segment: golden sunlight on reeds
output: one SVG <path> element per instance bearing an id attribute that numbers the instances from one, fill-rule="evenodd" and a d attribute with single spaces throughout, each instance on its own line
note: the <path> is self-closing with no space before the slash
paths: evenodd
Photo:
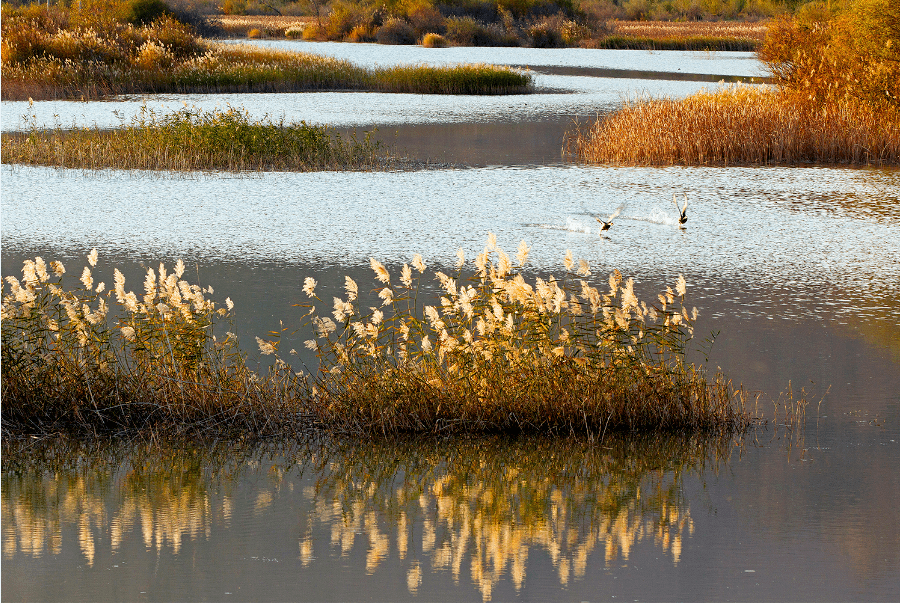
<path id="1" fill-rule="evenodd" d="M 627 21 L 617 20 L 609 23 L 610 28 L 614 34 L 626 35 L 641 38 L 653 38 L 662 39 L 671 38 L 704 37 L 743 39 L 762 42 L 765 38 L 768 27 L 768 21 L 749 22 L 725 21 Z"/>
<path id="2" fill-rule="evenodd" d="M 491 233 L 483 251 L 469 265 L 461 249 L 455 274 L 434 273 L 442 289 L 439 303 L 429 304 L 419 299 L 420 277 L 427 268 L 419 255 L 393 276 L 378 260 L 371 260 L 381 307 L 362 310 L 357 284 L 348 278 L 344 296 L 318 297 L 315 280 L 307 279 L 305 294 L 334 310 L 324 317 L 311 305 L 309 323 L 318 335 L 305 344 L 319 355 L 320 365 L 313 392 L 318 420 L 352 430 L 399 431 L 525 431 L 601 433 L 606 430 L 650 429 L 699 431 L 744 430 L 750 422 L 742 395 L 720 374 L 708 376 L 702 368 L 684 362 L 684 353 L 698 312 L 685 306 L 686 283 L 683 277 L 648 303 L 637 299 L 633 282 L 614 270 L 602 288 L 590 284 L 590 265 L 565 254 L 563 276 L 527 282 L 522 272 L 530 249 L 523 240 L 517 255 L 518 269 Z"/>
<path id="3" fill-rule="evenodd" d="M 324 313 L 310 305 L 300 330 L 308 334 L 304 345 L 318 355 L 318 366 L 299 371 L 291 367 L 277 339 L 256 338 L 260 353 L 275 360 L 269 371 L 252 371 L 233 334 L 222 329 L 222 321 L 233 321 L 233 305 L 227 297 L 222 308 L 208 297 L 213 291 L 183 280 L 184 263 L 147 269 L 141 294 L 126 290 L 124 275 L 117 269 L 101 283 L 96 249 L 88 257 L 88 266 L 63 279 L 68 270 L 59 262 L 26 260 L 21 277 L 3 278 L 2 328 L 2 384 L 4 429 L 13 433 L 77 432 L 98 435 L 146 433 L 264 435 L 316 428 L 348 432 L 537 432 L 601 437 L 608 431 L 740 433 L 753 423 L 744 394 L 723 376 L 684 361 L 698 311 L 685 305 L 687 284 L 683 276 L 649 302 L 637 300 L 633 282 L 614 270 L 602 285 L 592 285 L 590 264 L 565 254 L 562 276 L 526 280 L 522 271 L 530 248 L 522 241 L 516 255 L 517 269 L 491 234 L 484 250 L 469 264 L 461 250 L 455 273 L 434 272 L 442 291 L 433 299 L 424 295 L 425 262 L 418 254 L 395 274 L 372 258 L 377 300 L 360 299 L 360 286 L 348 277 L 341 296 L 319 292 L 315 279 L 306 278 L 302 292 L 313 302 L 324 302 Z M 792 402 L 801 410 L 805 401 Z"/>
<path id="4" fill-rule="evenodd" d="M 630 101 L 613 114 L 599 119 L 587 129 L 571 133 L 568 141 L 570 152 L 581 161 L 633 165 L 722 165 L 825 164 L 900 165 L 900 109 L 876 110 L 860 103 L 832 103 L 824 105 L 811 105 L 796 101 L 795 97 L 768 88 L 736 85 L 728 88 L 701 92 L 680 100 L 658 99 L 641 99 Z"/>

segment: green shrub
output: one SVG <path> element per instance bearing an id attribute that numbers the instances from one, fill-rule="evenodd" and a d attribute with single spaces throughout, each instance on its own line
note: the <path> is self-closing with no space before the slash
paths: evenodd
<path id="1" fill-rule="evenodd" d="M 125 20 L 134 25 L 148 25 L 162 16 L 172 15 L 171 9 L 161 0 L 132 0 L 127 5 L 125 13 Z"/>

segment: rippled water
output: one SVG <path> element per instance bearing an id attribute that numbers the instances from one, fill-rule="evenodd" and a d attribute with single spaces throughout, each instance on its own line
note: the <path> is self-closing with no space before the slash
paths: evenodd
<path id="1" fill-rule="evenodd" d="M 63 258 L 74 280 L 92 246 L 102 253 L 95 277 L 110 281 L 113 266 L 123 266 L 130 283 L 139 283 L 142 266 L 184 258 L 218 296 L 234 298 L 242 340 L 291 322 L 303 276 L 315 275 L 323 291 L 340 288 L 345 272 L 369 283 L 368 258 L 377 256 L 393 270 L 419 252 L 434 270 L 454 264 L 459 247 L 472 259 L 491 231 L 509 252 L 524 238 L 531 246 L 530 273 L 560 273 L 565 250 L 589 261 L 599 282 L 615 267 L 635 279 L 641 296 L 685 274 L 690 302 L 701 310 L 698 333 L 720 332 L 709 362 L 762 396 L 763 408 L 789 386 L 814 392 L 804 433 L 789 435 L 774 423 L 735 449 L 679 442 L 548 443 L 534 440 L 356 444 L 326 441 L 273 451 L 206 448 L 158 452 L 126 447 L 113 451 L 57 451 L 15 468 L 3 461 L 3 598 L 58 600 L 399 600 L 594 600 L 598 599 L 895 600 L 900 596 L 900 304 L 900 171 L 835 168 L 619 168 L 565 164 L 557 152 L 568 115 L 591 115 L 643 89 L 680 96 L 705 83 L 537 74 L 539 84 L 570 92 L 484 99 L 333 93 L 170 98 L 147 106 L 233 103 L 249 110 L 346 126 L 394 124 L 408 138 L 427 132 L 416 152 L 437 156 L 449 139 L 455 157 L 483 167 L 393 173 L 219 174 L 82 173 L 78 171 L 2 166 L 2 275 L 17 273 L 24 257 Z M 395 46 L 297 45 L 367 63 L 474 60 L 523 65 L 757 75 L 752 55 L 457 49 L 444 53 Z M 37 119 L 117 124 L 113 111 L 135 112 L 141 100 L 102 103 L 35 103 Z M 506 150 L 539 122 L 539 140 L 528 153 Z M 688 197 L 687 228 L 678 228 L 672 194 Z M 626 204 L 611 230 L 601 238 L 594 215 L 604 217 Z M 23 104 L 2 103 L 5 131 Z M 507 125 L 506 138 L 484 141 Z"/>

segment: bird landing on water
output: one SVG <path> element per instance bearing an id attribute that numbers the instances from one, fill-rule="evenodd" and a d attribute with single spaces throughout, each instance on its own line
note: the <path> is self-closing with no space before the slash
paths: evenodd
<path id="1" fill-rule="evenodd" d="M 610 229 L 613 224 L 612 220 L 619 216 L 625 206 L 623 202 L 605 221 L 601 218 L 594 215 L 595 219 L 601 224 L 600 231 L 601 235 L 606 231 Z"/>
<path id="2" fill-rule="evenodd" d="M 684 206 L 680 207 L 677 201 L 676 195 L 673 192 L 673 203 L 675 204 L 676 208 L 680 215 L 678 222 L 680 228 L 684 228 L 684 224 L 687 222 L 686 212 L 688 201 L 686 193 L 685 194 L 685 199 Z"/>

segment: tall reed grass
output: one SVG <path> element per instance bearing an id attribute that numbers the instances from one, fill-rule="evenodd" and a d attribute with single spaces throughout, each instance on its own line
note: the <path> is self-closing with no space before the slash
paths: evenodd
<path id="1" fill-rule="evenodd" d="M 363 310 L 359 285 L 347 277 L 344 295 L 330 300 L 324 313 L 311 305 L 302 329 L 312 329 L 305 345 L 318 356 L 318 367 L 296 371 L 282 357 L 279 340 L 256 338 L 261 354 L 275 357 L 269 372 L 254 372 L 221 322 L 233 319 L 231 301 L 220 307 L 206 297 L 213 292 L 183 280 L 184 264 L 147 270 L 141 295 L 126 290 L 124 276 L 115 269 L 111 288 L 95 280 L 97 253 L 92 251 L 75 287 L 63 286 L 64 265 L 36 258 L 25 262 L 21 278 L 4 277 L 2 309 L 2 425 L 12 433 L 84 432 L 101 434 L 142 432 L 266 435 L 312 427 L 355 433 L 539 432 L 552 434 L 579 433 L 601 438 L 608 431 L 673 431 L 739 434 L 752 423 L 743 392 L 718 373 L 711 375 L 684 360 L 696 313 L 685 306 L 686 284 L 683 278 L 649 304 L 636 299 L 632 282 L 613 271 L 605 291 L 589 283 L 590 267 L 566 255 L 564 276 L 527 282 L 492 236 L 467 277 L 462 253 L 455 276 L 435 272 L 443 292 L 437 303 L 429 303 L 420 289 L 426 266 L 418 255 L 395 276 L 373 258 L 378 306 Z M 302 289 L 314 302 L 321 302 L 314 279 L 307 278 Z M 523 267 L 530 249 L 522 242 L 516 257 Z"/>
<path id="2" fill-rule="evenodd" d="M 900 165 L 900 109 L 886 109 L 879 111 L 860 103 L 799 104 L 792 97 L 769 88 L 735 85 L 713 91 L 703 91 L 680 100 L 660 99 L 642 99 L 626 102 L 620 110 L 598 120 L 585 129 L 577 129 L 569 134 L 567 144 L 570 153 L 580 160 L 595 163 L 608 162 L 631 165 L 728 165 L 817 164 Z"/>
<path id="3" fill-rule="evenodd" d="M 278 365 L 264 377 L 249 369 L 233 335 L 217 336 L 212 329 L 217 320 L 230 320 L 233 305 L 227 297 L 223 308 L 208 298 L 212 291 L 183 280 L 184 266 L 180 261 L 172 268 L 147 269 L 142 295 L 125 290 L 125 278 L 116 268 L 110 286 L 94 279 L 99 254 L 93 250 L 78 280 L 81 285 L 70 288 L 63 286 L 64 265 L 60 262 L 45 263 L 40 257 L 25 262 L 21 279 L 8 275 L 3 282 L 2 321 L 2 415 L 4 432 L 44 434 L 65 431 L 98 435 L 114 435 L 156 430 L 170 434 L 223 433 L 257 435 L 288 432 L 298 424 L 299 403 L 293 374 Z"/>
<path id="4" fill-rule="evenodd" d="M 466 277 L 461 250 L 456 275 L 435 274 L 444 292 L 438 304 L 428 305 L 419 300 L 420 278 L 426 268 L 419 255 L 394 277 L 376 260 L 372 259 L 381 307 L 361 310 L 358 284 L 347 278 L 345 297 L 334 297 L 332 316 L 320 316 L 312 306 L 310 322 L 318 336 L 305 344 L 319 355 L 320 365 L 313 392 L 318 420 L 350 430 L 409 431 L 509 430 L 599 434 L 607 430 L 742 430 L 751 422 L 742 397 L 721 374 L 708 376 L 703 369 L 685 363 L 684 356 L 696 313 L 684 305 L 686 284 L 683 277 L 649 304 L 637 301 L 630 278 L 626 282 L 617 271 L 609 276 L 607 292 L 593 286 L 586 280 L 592 272 L 586 262 L 576 263 L 569 253 L 565 260 L 565 276 L 527 282 L 491 235 L 485 250 L 474 259 L 474 272 Z M 523 241 L 516 256 L 520 267 L 526 263 L 529 249 Z M 304 290 L 319 302 L 313 279 L 307 279 Z"/>
<path id="5" fill-rule="evenodd" d="M 754 90 L 739 87 L 700 93 L 679 101 L 646 99 L 626 103 L 622 110 L 597 120 L 589 129 L 569 135 L 571 153 L 584 161 L 638 164 L 785 164 L 812 163 L 874 165 L 900 165 L 900 4 L 889 0 L 849 0 L 828 5 L 811 4 L 794 16 L 778 19 L 770 28 L 758 55 L 772 73 L 775 88 Z"/>
<path id="6" fill-rule="evenodd" d="M 33 125 L 26 133 L 2 134 L 2 162 L 87 169 L 133 169 L 195 171 L 203 170 L 262 171 L 363 170 L 399 166 L 400 162 L 378 143 L 370 140 L 370 133 L 361 141 L 354 136 L 345 138 L 327 126 L 274 122 L 267 119 L 254 120 L 246 113 L 234 108 L 207 112 L 193 108 L 185 108 L 172 114 L 159 115 L 144 107 L 131 123 L 121 128 L 106 130 L 95 128 L 42 130 Z"/>
<path id="7" fill-rule="evenodd" d="M 516 94 L 526 92 L 531 88 L 531 76 L 503 67 L 476 65 L 441 68 L 422 67 L 418 72 L 400 68 L 362 68 L 345 61 L 303 53 L 269 50 L 249 46 L 206 42 L 195 37 L 191 28 L 167 16 L 143 26 L 114 22 L 103 27 L 71 28 L 38 11 L 37 16 L 28 14 L 4 17 L 2 35 L 2 99 L 9 100 L 64 98 L 96 98 L 120 94 L 145 93 L 281 92 L 326 89 L 371 90 L 433 94 Z"/>

